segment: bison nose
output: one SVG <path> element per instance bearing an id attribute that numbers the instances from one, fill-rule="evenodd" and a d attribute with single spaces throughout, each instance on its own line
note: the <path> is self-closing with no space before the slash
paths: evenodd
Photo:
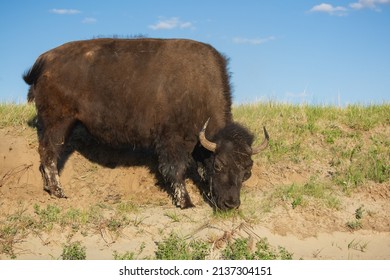
<path id="1" fill-rule="evenodd" d="M 240 205 L 240 201 L 238 198 L 237 200 L 231 199 L 233 200 L 228 200 L 224 202 L 225 207 L 228 209 L 235 209 L 239 207 Z"/>

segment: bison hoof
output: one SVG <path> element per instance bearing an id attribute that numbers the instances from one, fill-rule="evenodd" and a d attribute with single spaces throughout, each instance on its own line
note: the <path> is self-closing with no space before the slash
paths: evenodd
<path id="1" fill-rule="evenodd" d="M 189 195 L 186 191 L 180 191 L 176 190 L 174 198 L 174 202 L 176 206 L 182 208 L 180 209 L 185 209 L 193 207 L 195 207 L 195 206 L 192 202 Z"/>
<path id="2" fill-rule="evenodd" d="M 63 188 L 61 188 L 57 186 L 51 187 L 45 186 L 44 189 L 46 191 L 53 197 L 53 196 L 59 198 L 67 198 L 67 197 L 64 193 L 62 189 Z"/>
<path id="3" fill-rule="evenodd" d="M 176 206 L 182 208 L 180 209 L 185 209 L 195 207 L 195 205 L 190 201 L 192 200 L 183 200 L 183 199 L 179 201 L 176 201 Z"/>
<path id="4" fill-rule="evenodd" d="M 188 201 L 187 199 L 185 200 L 181 199 L 183 200 L 181 200 L 179 205 L 176 206 L 178 206 L 182 209 L 185 209 L 195 207 L 195 206 L 190 199 L 188 195 Z"/>

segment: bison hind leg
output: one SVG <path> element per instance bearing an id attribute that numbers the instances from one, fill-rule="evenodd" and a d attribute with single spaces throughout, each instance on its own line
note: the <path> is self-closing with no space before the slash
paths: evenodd
<path id="1" fill-rule="evenodd" d="M 58 160 L 63 149 L 64 145 L 75 122 L 71 119 L 61 119 L 61 121 L 52 121 L 56 118 L 49 118 L 44 120 L 40 120 L 40 124 L 42 127 L 39 137 L 39 151 L 41 162 L 39 169 L 42 175 L 44 184 L 44 190 L 48 192 L 51 195 L 60 198 L 67 198 L 63 191 L 61 185 L 59 178 L 58 166 Z"/>
<path id="2" fill-rule="evenodd" d="M 62 189 L 59 179 L 58 170 L 56 164 L 52 161 L 51 164 L 45 164 L 41 163 L 40 168 L 39 167 L 44 183 L 44 190 L 48 192 L 51 195 L 60 198 L 67 198 Z"/>

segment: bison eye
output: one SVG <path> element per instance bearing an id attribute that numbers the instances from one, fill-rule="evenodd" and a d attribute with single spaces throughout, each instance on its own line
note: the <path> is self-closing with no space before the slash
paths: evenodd
<path id="1" fill-rule="evenodd" d="M 245 172 L 244 176 L 243 177 L 243 182 L 247 180 L 251 177 L 251 172 L 249 171 L 250 172 Z"/>
<path id="2" fill-rule="evenodd" d="M 224 164 L 221 160 L 217 159 L 215 159 L 214 163 L 214 167 L 215 171 L 219 172 L 223 169 L 224 165 Z"/>

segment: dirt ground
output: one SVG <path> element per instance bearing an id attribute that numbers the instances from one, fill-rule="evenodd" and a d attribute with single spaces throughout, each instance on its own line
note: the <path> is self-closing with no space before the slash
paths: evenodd
<path id="1" fill-rule="evenodd" d="M 271 245 L 284 247 L 293 254 L 293 259 L 390 259 L 390 186 L 386 184 L 367 185 L 348 195 L 339 195 L 341 209 L 333 209 L 312 204 L 294 208 L 282 200 L 275 204 L 269 211 L 265 211 L 261 204 L 277 186 L 307 181 L 310 176 L 309 172 L 305 166 L 273 166 L 266 171 L 256 160 L 253 170 L 253 175 L 245 184 L 242 194 L 242 204 L 240 208 L 243 213 L 243 218 L 236 217 L 223 219 L 215 217 L 210 206 L 205 201 L 198 188 L 190 178 L 187 182 L 188 189 L 196 208 L 181 210 L 172 205 L 171 199 L 161 187 L 161 181 L 156 174 L 156 164 L 153 155 L 149 153 L 124 150 L 117 151 L 97 144 L 91 140 L 80 139 L 76 136 L 72 141 L 79 149 L 69 150 L 60 175 L 63 188 L 69 199 L 53 199 L 43 190 L 41 176 L 38 169 L 39 163 L 35 130 L 28 128 L 16 131 L 11 128 L 0 129 L 0 221 L 12 214 L 22 207 L 33 214 L 33 205 L 56 205 L 64 209 L 75 208 L 84 209 L 99 204 L 115 207 L 119 202 L 130 201 L 136 203 L 138 210 L 130 215 L 133 222 L 128 225 L 117 234 L 104 230 L 78 231 L 70 237 L 70 230 L 55 229 L 35 235 L 31 234 L 15 245 L 16 259 L 57 259 L 61 254 L 63 244 L 68 240 L 80 240 L 87 250 L 87 259 L 113 259 L 113 252 L 140 252 L 138 258 L 152 256 L 157 247 L 156 243 L 173 231 L 189 238 L 208 240 L 217 248 L 218 242 L 229 238 L 248 237 L 255 240 L 266 237 Z M 360 229 L 351 231 L 346 225 L 347 221 L 354 220 L 355 210 L 363 205 L 365 210 Z M 219 250 L 213 250 L 210 259 L 218 258 Z M 317 170 L 326 170 L 326 166 L 317 166 Z M 0 259 L 6 259 L 10 257 L 0 253 Z"/>

